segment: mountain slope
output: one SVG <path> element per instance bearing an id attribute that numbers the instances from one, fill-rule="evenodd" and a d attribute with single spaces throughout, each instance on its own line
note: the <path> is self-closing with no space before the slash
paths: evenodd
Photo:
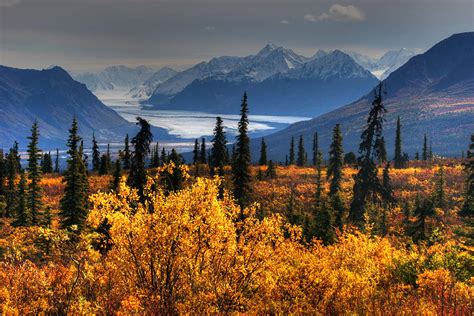
<path id="1" fill-rule="evenodd" d="M 26 145 L 25 137 L 29 135 L 31 126 L 35 118 L 39 122 L 42 146 L 59 146 L 64 147 L 73 116 L 77 116 L 81 134 L 87 140 L 91 138 L 93 130 L 99 139 L 106 141 L 113 141 L 122 140 L 126 132 L 131 132 L 135 130 L 134 124 L 127 122 L 114 111 L 103 104 L 87 89 L 85 85 L 73 80 L 67 72 L 60 67 L 56 67 L 46 70 L 26 70 L 0 66 L 0 147 L 10 147 L 14 140 L 19 141 L 22 146 Z"/>
<path id="2" fill-rule="evenodd" d="M 133 99 L 148 99 L 153 93 L 159 85 L 171 78 L 175 76 L 178 72 L 168 67 L 164 67 L 154 73 L 142 84 L 131 89 L 129 93 Z"/>
<path id="3" fill-rule="evenodd" d="M 164 102 L 157 102 L 156 109 L 202 111 L 216 113 L 239 113 L 239 101 L 244 90 L 252 100 L 252 114 L 283 115 L 315 116 L 329 111 L 361 96 L 377 83 L 377 79 L 366 70 L 357 64 L 347 55 L 337 50 L 306 62 L 301 58 L 294 57 L 286 50 L 279 48 L 275 48 L 270 52 L 262 51 L 257 55 L 259 62 L 249 63 L 244 67 L 221 76 L 217 75 L 194 81 L 180 92 Z M 267 69 L 272 69 L 274 74 L 262 81 L 257 80 L 264 73 L 268 75 Z M 292 62 L 287 64 L 288 58 L 292 58 Z M 294 66 L 289 69 L 288 64 Z"/>
<path id="4" fill-rule="evenodd" d="M 414 152 L 421 150 L 424 132 L 432 140 L 434 154 L 459 155 L 466 147 L 470 134 L 474 132 L 474 32 L 456 34 L 438 43 L 425 53 L 414 57 L 383 81 L 386 90 L 385 103 L 388 112 L 386 116 L 387 120 L 384 126 L 384 133 L 389 154 L 393 154 L 393 144 L 395 136 L 395 127 L 397 116 L 400 116 L 402 124 L 403 149 L 413 157 Z M 345 151 L 356 151 L 360 140 L 360 133 L 367 117 L 372 94 L 371 92 L 360 100 L 308 121 L 296 123 L 275 134 L 265 137 L 269 157 L 283 162 L 288 150 L 290 137 L 303 134 L 309 151 L 312 136 L 315 132 L 319 133 L 322 147 L 326 156 L 331 137 L 331 131 L 335 124 L 342 124 Z M 260 140 L 256 139 L 252 141 L 252 151 L 254 159 L 258 154 Z M 249 105 L 252 110 L 252 100 L 249 98 Z"/>

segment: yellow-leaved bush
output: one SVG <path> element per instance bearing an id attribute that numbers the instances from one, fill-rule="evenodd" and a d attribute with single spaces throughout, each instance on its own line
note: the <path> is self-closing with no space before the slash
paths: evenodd
<path id="1" fill-rule="evenodd" d="M 160 177 L 149 178 L 142 199 L 122 181 L 118 192 L 100 192 L 91 196 L 91 208 L 87 221 L 88 229 L 75 239 L 63 231 L 55 229 L 3 227 L 0 237 L 0 304 L 3 314 L 37 314 L 41 313 L 104 314 L 242 313 L 263 314 L 271 313 L 350 314 L 468 314 L 472 312 L 473 286 L 468 276 L 457 277 L 455 271 L 460 262 L 469 262 L 465 254 L 459 255 L 452 251 L 454 246 L 450 244 L 425 249 L 418 247 L 408 250 L 386 239 L 355 231 L 341 233 L 335 244 L 326 247 L 317 241 L 306 245 L 301 239 L 301 228 L 287 224 L 277 213 L 260 219 L 255 215 L 258 204 L 242 211 L 228 193 L 219 199 L 219 179 L 198 178 L 180 191 L 168 193 L 160 189 Z"/>

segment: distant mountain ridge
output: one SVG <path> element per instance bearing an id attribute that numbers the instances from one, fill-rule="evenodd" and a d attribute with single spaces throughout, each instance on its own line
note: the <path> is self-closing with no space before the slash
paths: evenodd
<path id="1" fill-rule="evenodd" d="M 215 113 L 239 113 L 238 101 L 245 90 L 253 100 L 252 114 L 315 116 L 326 112 L 361 96 L 377 83 L 377 79 L 368 71 L 359 65 L 349 56 L 338 50 L 325 54 L 319 54 L 310 58 L 299 56 L 290 50 L 268 44 L 259 53 L 236 61 L 232 59 L 232 65 L 227 64 L 225 73 L 221 68 L 212 67 L 208 74 L 200 79 L 195 79 L 189 84 L 176 94 L 171 94 L 180 89 L 170 90 L 169 86 L 179 79 L 180 74 L 159 86 L 153 95 L 146 103 L 154 105 L 154 109 L 200 111 Z M 209 67 L 217 60 L 213 59 L 210 63 L 205 65 Z M 199 65 L 188 71 L 196 71 Z M 235 67 L 232 71 L 227 71 L 231 66 Z"/>
<path id="2" fill-rule="evenodd" d="M 65 146 L 68 133 L 73 117 L 77 118 L 82 136 L 88 141 L 94 132 L 99 140 L 110 142 L 117 141 L 121 142 L 127 132 L 133 132 L 137 129 L 134 124 L 128 122 L 111 109 L 103 104 L 100 100 L 87 89 L 85 85 L 76 81 L 63 69 L 56 66 L 50 69 L 42 70 L 18 69 L 4 66 L 0 66 L 0 148 L 8 148 L 15 140 L 20 142 L 21 146 L 26 146 L 26 138 L 30 133 L 30 129 L 34 119 L 38 120 L 41 135 L 40 140 L 42 145 L 61 147 Z M 163 129 L 154 129 L 157 136 L 167 137 Z"/>
<path id="3" fill-rule="evenodd" d="M 415 56 L 383 81 L 386 93 L 384 102 L 388 111 L 384 131 L 389 156 L 393 156 L 393 148 L 396 120 L 400 115 L 402 126 L 403 150 L 413 156 L 416 151 L 420 151 L 425 132 L 433 145 L 434 154 L 458 156 L 465 150 L 470 136 L 474 131 L 474 31 L 454 35 L 438 43 L 423 54 Z M 345 150 L 357 152 L 361 131 L 365 123 L 373 93 L 367 95 L 354 102 L 308 121 L 298 122 L 279 132 L 265 137 L 269 158 L 282 161 L 287 153 L 290 137 L 304 135 L 308 152 L 314 132 L 319 133 L 322 148 L 326 155 L 331 138 L 331 131 L 335 124 L 341 124 L 343 132 Z M 256 139 L 252 141 L 253 159 L 258 155 L 260 140 Z M 250 97 L 249 105 L 252 110 L 252 101 Z"/>

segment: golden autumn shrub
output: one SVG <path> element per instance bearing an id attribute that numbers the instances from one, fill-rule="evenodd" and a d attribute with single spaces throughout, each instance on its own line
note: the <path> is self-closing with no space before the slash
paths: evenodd
<path id="1" fill-rule="evenodd" d="M 54 228 L 14 228 L 6 221 L 0 225 L 0 309 L 3 314 L 199 314 L 222 313 L 267 314 L 468 314 L 472 313 L 473 287 L 472 256 L 451 240 L 415 245 L 398 236 L 374 237 L 372 233 L 347 230 L 339 233 L 334 244 L 326 246 L 316 239 L 309 243 L 302 240 L 302 228 L 288 224 L 280 212 L 270 212 L 264 217 L 256 216 L 260 204 L 244 210 L 244 221 L 238 221 L 241 210 L 228 193 L 219 199 L 219 180 L 200 178 L 187 182 L 182 190 L 169 193 L 161 189 L 160 170 L 148 181 L 143 201 L 123 181 L 118 192 L 99 192 L 91 196 L 91 208 L 87 221 L 89 227 L 73 239 L 68 232 Z M 273 194 L 287 193 L 284 188 L 300 169 L 304 180 L 295 182 L 295 196 L 301 206 L 309 203 L 311 168 L 292 168 L 286 173 L 284 168 L 278 168 L 279 178 L 253 184 L 262 192 L 275 189 Z M 278 199 L 274 207 L 282 207 L 283 199 Z M 391 215 L 394 219 L 401 211 L 396 209 Z M 272 189 L 265 189 L 265 182 L 272 185 Z M 270 207 L 272 201 L 266 201 L 265 207 Z M 395 179 L 405 171 L 399 171 Z"/>

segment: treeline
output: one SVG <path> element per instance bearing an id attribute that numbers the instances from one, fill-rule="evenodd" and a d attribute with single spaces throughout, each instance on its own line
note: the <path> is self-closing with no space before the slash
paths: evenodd
<path id="1" fill-rule="evenodd" d="M 317 237 L 327 244 L 333 241 L 337 230 L 341 230 L 346 224 L 361 228 L 365 225 L 368 210 L 375 208 L 381 212 L 379 232 L 384 236 L 387 232 L 387 212 L 397 204 L 392 191 L 390 173 L 391 168 L 406 168 L 410 158 L 403 150 L 401 119 L 397 119 L 395 144 L 392 161 L 389 160 L 383 134 L 384 116 L 387 111 L 383 103 L 383 87 L 381 83 L 375 91 L 368 118 L 361 135 L 358 156 L 354 152 L 344 153 L 343 136 L 339 123 L 334 127 L 328 156 L 325 160 L 319 145 L 318 133 L 313 134 L 311 154 L 308 158 L 302 134 L 295 145 L 295 138 L 291 137 L 289 152 L 285 160 L 284 165 L 314 166 L 316 174 L 316 189 L 313 208 L 310 217 L 289 216 L 291 222 L 302 225 L 307 239 Z M 185 182 L 184 158 L 173 148 L 170 152 L 153 141 L 150 124 L 145 120 L 137 116 L 138 133 L 131 139 L 126 135 L 123 148 L 113 160 L 109 145 L 104 153 L 100 152 L 98 143 L 93 133 L 92 142 L 91 171 L 100 175 L 113 174 L 110 189 L 118 191 L 122 175 L 127 174 L 127 184 L 142 196 L 149 175 L 157 168 L 167 166 L 166 172 L 161 172 L 163 189 L 169 192 L 180 190 Z M 28 143 L 28 163 L 25 170 L 21 167 L 17 141 L 7 153 L 0 155 L 0 210 L 4 217 L 13 218 L 14 226 L 42 225 L 47 226 L 51 224 L 50 208 L 42 204 L 41 176 L 46 173 L 59 173 L 59 151 L 56 150 L 54 161 L 51 152 L 44 153 L 38 148 L 39 134 L 38 124 L 34 121 Z M 233 195 L 242 210 L 252 203 L 252 186 L 251 161 L 247 94 L 243 95 L 237 134 L 230 153 L 222 118 L 217 116 L 212 140 L 208 150 L 205 138 L 195 140 L 192 164 L 195 177 L 207 174 L 225 179 L 226 167 L 230 165 Z M 88 208 L 88 156 L 84 154 L 84 144 L 78 133 L 77 121 L 75 118 L 69 131 L 67 166 L 62 174 L 65 185 L 64 195 L 61 200 L 61 224 L 63 228 L 80 230 L 84 224 Z M 432 197 L 418 196 L 414 205 L 405 204 L 407 218 L 405 230 L 417 240 L 426 239 L 426 219 L 435 215 L 435 208 L 446 209 L 444 168 L 440 167 L 437 177 L 436 189 Z M 258 165 L 256 180 L 277 178 L 276 162 L 267 159 L 267 145 L 262 137 Z M 347 206 L 342 196 L 343 169 L 348 165 L 358 170 L 355 176 L 351 202 Z M 466 206 L 460 214 L 467 218 L 472 217 L 472 162 L 470 162 L 469 177 L 466 194 Z M 421 155 L 415 154 L 415 160 L 432 161 L 433 155 L 431 143 L 424 134 Z M 224 195 L 225 183 L 223 179 L 220 188 L 220 195 Z M 326 180 L 329 184 L 329 192 L 323 190 Z M 413 216 L 417 218 L 415 224 L 407 219 Z M 467 156 L 472 158 L 472 147 Z M 323 179 L 323 169 L 327 171 Z M 291 200 L 289 207 L 291 213 Z"/>

